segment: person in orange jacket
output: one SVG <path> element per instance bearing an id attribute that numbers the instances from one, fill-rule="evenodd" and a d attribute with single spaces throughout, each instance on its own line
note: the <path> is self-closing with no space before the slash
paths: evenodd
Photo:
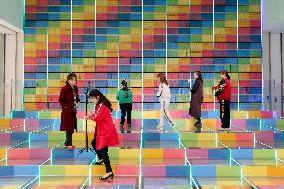
<path id="1" fill-rule="evenodd" d="M 113 179 L 114 175 L 111 166 L 108 153 L 108 146 L 115 146 L 119 144 L 119 140 L 117 131 L 113 122 L 112 111 L 113 111 L 111 103 L 99 90 L 93 89 L 88 95 L 93 103 L 95 104 L 95 108 L 91 115 L 85 117 L 96 122 L 96 126 L 94 135 L 94 139 L 92 141 L 92 145 L 95 150 L 98 157 L 98 161 L 94 164 L 99 165 L 104 164 L 106 168 L 106 172 L 99 180 L 106 180 L 110 178 Z"/>

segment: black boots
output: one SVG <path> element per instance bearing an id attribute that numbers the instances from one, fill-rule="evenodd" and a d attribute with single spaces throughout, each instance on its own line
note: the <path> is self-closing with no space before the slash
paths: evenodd
<path id="1" fill-rule="evenodd" d="M 131 133 L 131 124 L 128 124 L 127 131 L 127 133 Z"/>
<path id="2" fill-rule="evenodd" d="M 120 126 L 120 131 L 121 133 L 125 133 L 124 129 L 124 125 L 120 124 L 119 128 Z M 127 127 L 127 133 L 131 133 L 131 124 L 128 124 Z"/>
<path id="3" fill-rule="evenodd" d="M 197 120 L 198 121 L 194 124 L 197 125 L 201 125 L 202 123 L 201 122 L 201 118 L 196 118 Z"/>
<path id="4" fill-rule="evenodd" d="M 124 131 L 124 127 L 123 126 L 125 125 L 121 124 L 120 124 L 119 128 L 120 126 L 120 132 L 122 133 L 126 133 Z"/>

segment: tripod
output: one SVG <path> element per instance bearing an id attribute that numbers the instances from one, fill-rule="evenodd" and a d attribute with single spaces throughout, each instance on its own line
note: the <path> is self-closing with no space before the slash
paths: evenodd
<path id="1" fill-rule="evenodd" d="M 94 153 L 96 153 L 92 150 L 94 149 L 89 148 L 88 139 L 87 122 L 88 124 L 87 118 L 85 121 L 85 143 L 86 141 L 85 145 L 86 144 L 85 148 L 81 149 L 78 153 L 77 156 L 78 156 L 85 151 L 88 152 L 89 150 Z M 90 81 L 88 81 L 88 84 L 87 89 L 85 94 L 86 98 L 86 101 L 85 114 L 87 117 L 88 111 L 87 113 L 88 107 L 87 108 L 88 104 L 88 96 L 90 85 Z"/>

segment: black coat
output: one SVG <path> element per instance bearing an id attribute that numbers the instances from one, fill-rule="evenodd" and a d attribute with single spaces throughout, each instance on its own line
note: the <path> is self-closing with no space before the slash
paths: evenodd
<path id="1" fill-rule="evenodd" d="M 190 115 L 195 118 L 200 118 L 201 116 L 201 106 L 203 102 L 203 98 L 204 93 L 203 88 L 203 82 L 199 80 L 196 80 L 190 91 L 191 91 L 190 111 Z"/>

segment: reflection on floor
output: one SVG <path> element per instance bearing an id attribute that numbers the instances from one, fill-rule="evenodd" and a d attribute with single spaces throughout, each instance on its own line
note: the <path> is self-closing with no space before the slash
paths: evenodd
<path id="1" fill-rule="evenodd" d="M 0 188 L 116 188 L 172 188 L 176 189 L 197 188 L 284 188 L 284 121 L 274 117 L 275 113 L 270 111 L 232 111 L 232 132 L 218 132 L 219 125 L 218 112 L 203 112 L 203 127 L 199 130 L 193 126 L 194 120 L 187 116 L 185 111 L 173 111 L 172 115 L 178 124 L 176 128 L 166 127 L 166 132 L 162 133 L 157 132 L 155 127 L 158 125 L 159 111 L 134 111 L 132 133 L 120 134 L 120 145 L 109 149 L 115 179 L 102 182 L 98 179 L 105 171 L 104 166 L 95 165 L 96 155 L 90 151 L 78 154 L 81 148 L 85 147 L 85 135 L 83 121 L 84 112 L 78 112 L 78 122 L 79 132 L 74 134 L 73 139 L 76 149 L 72 150 L 64 149 L 63 145 L 65 134 L 59 131 L 60 121 L 60 111 L 25 112 L 21 111 L 13 111 L 10 118 L 0 118 Z M 95 124 L 89 121 L 90 130 L 88 134 L 90 142 L 92 138 Z M 118 126 L 119 120 L 115 118 L 115 122 Z M 121 113 L 114 112 L 115 116 Z"/>

